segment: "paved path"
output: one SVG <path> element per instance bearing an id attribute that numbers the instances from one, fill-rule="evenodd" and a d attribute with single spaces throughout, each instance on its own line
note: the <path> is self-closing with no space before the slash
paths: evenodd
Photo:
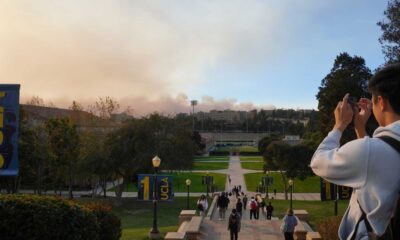
<path id="1" fill-rule="evenodd" d="M 259 220 L 249 220 L 249 209 L 243 211 L 241 225 L 241 230 L 239 233 L 239 239 L 254 240 L 262 240 L 266 239 L 275 240 L 279 240 L 284 239 L 282 234 L 279 229 L 281 222 L 280 220 L 266 220 L 265 214 L 264 216 L 260 210 L 260 216 Z M 230 203 L 224 220 L 219 220 L 218 210 L 214 213 L 213 218 L 209 220 L 205 220 L 202 226 L 203 239 L 224 240 L 230 239 L 230 234 L 227 228 L 229 215 L 235 206 L 237 201 L 235 196 L 230 197 Z M 249 197 L 253 195 L 247 192 L 247 188 L 244 179 L 243 174 L 249 171 L 242 169 L 239 157 L 233 155 L 230 159 L 229 168 L 227 174 L 229 174 L 231 179 L 231 185 L 227 180 L 225 191 L 229 191 L 234 186 L 242 185 L 242 191 L 246 193 Z"/>

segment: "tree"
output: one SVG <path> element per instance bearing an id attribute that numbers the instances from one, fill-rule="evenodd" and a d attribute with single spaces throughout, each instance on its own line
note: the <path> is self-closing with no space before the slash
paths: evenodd
<path id="1" fill-rule="evenodd" d="M 62 118 L 64 119 L 51 119 L 46 122 L 45 128 L 48 135 L 49 141 L 50 149 L 54 157 L 54 160 L 52 165 L 56 178 L 62 182 L 65 172 L 67 173 L 69 190 L 69 198 L 72 199 L 73 198 L 72 191 L 72 186 L 73 176 L 76 166 L 77 161 L 79 154 L 79 136 L 76 130 L 75 126 L 71 126 L 68 119 Z"/>
<path id="2" fill-rule="evenodd" d="M 319 111 L 319 129 L 321 133 L 321 136 L 326 136 L 333 126 L 335 121 L 333 113 L 337 105 L 338 101 L 342 100 L 344 95 L 348 93 L 358 101 L 359 98 L 364 97 L 370 98 L 370 95 L 367 90 L 367 82 L 371 76 L 371 72 L 365 65 L 365 61 L 362 57 L 356 56 L 352 57 L 347 53 L 342 53 L 336 57 L 333 67 L 328 75 L 323 79 L 319 88 L 319 92 L 316 96 L 319 102 L 318 107 Z M 344 133 L 342 139 L 343 143 L 355 138 L 355 134 L 352 128 L 348 127 Z"/>
<path id="3" fill-rule="evenodd" d="M 162 160 L 161 169 L 187 169 L 191 168 L 194 154 L 197 148 L 192 138 L 191 127 L 184 127 L 178 120 L 162 116 L 158 114 L 153 114 L 145 118 L 127 121 L 122 127 L 113 132 L 108 135 L 106 143 L 108 149 L 107 165 L 116 179 L 122 179 L 122 183 L 116 187 L 117 204 L 119 204 L 123 191 L 129 179 L 133 178 L 139 173 L 152 172 L 152 168 L 151 159 L 157 154 Z"/>
<path id="4" fill-rule="evenodd" d="M 385 17 L 386 15 L 387 21 L 383 20 L 378 22 L 377 24 L 381 29 L 383 31 L 382 36 L 378 39 L 382 46 L 382 50 L 385 55 L 385 59 L 387 63 L 394 63 L 400 61 L 400 0 L 389 0 L 387 8 L 384 12 Z"/>
<path id="5" fill-rule="evenodd" d="M 313 153 L 313 149 L 305 145 L 297 145 L 291 146 L 281 141 L 272 141 L 268 146 L 264 154 L 264 158 L 267 164 L 277 170 L 281 173 L 282 180 L 284 184 L 285 194 L 287 199 L 287 178 L 295 179 L 296 178 L 303 180 L 307 177 L 312 175 L 311 171 L 308 165 Z"/>

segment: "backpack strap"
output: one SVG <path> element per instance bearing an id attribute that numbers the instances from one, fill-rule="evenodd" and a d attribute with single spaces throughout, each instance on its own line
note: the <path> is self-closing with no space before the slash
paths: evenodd
<path id="1" fill-rule="evenodd" d="M 375 239 L 380 239 L 373 232 L 372 228 L 366 216 L 366 214 L 362 208 L 357 198 L 357 202 L 362 212 L 362 216 L 360 218 L 357 223 L 353 234 L 351 238 L 351 240 L 355 240 L 355 239 L 358 229 L 360 222 L 364 220 L 365 225 L 368 233 L 371 237 L 372 234 Z M 389 136 L 376 137 L 389 145 L 399 153 L 400 153 L 400 141 L 397 140 Z M 400 239 L 396 235 L 394 226 L 396 226 L 395 220 L 396 221 L 400 221 L 397 219 L 392 218 L 387 228 L 387 230 L 384 235 L 385 236 L 390 235 L 390 239 Z M 399 198 L 397 206 L 397 209 L 395 209 L 395 216 L 398 214 L 396 212 L 400 212 L 400 198 Z M 399 197 L 400 197 L 400 193 L 399 192 Z"/>
<path id="2" fill-rule="evenodd" d="M 397 140 L 389 136 L 380 136 L 382 137 L 377 137 L 389 145 L 396 150 L 397 150 L 398 153 L 400 153 L 400 141 Z"/>

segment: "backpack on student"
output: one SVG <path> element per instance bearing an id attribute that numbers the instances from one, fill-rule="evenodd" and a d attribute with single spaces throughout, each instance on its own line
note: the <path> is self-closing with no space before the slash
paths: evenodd
<path id="1" fill-rule="evenodd" d="M 382 236 L 378 236 L 374 233 L 372 228 L 368 220 L 364 211 L 360 206 L 361 212 L 362 210 L 362 215 L 357 223 L 354 233 L 351 239 L 351 240 L 355 239 L 358 228 L 361 221 L 364 220 L 367 230 L 369 236 L 371 240 L 400 240 L 400 231 L 399 233 L 400 225 L 400 192 L 398 198 L 397 203 L 393 217 L 391 219 L 389 224 L 386 229 L 384 234 Z M 388 136 L 384 136 L 380 137 L 377 137 L 389 145 L 396 150 L 400 155 L 400 141 Z"/>
<path id="2" fill-rule="evenodd" d="M 252 210 L 256 210 L 257 208 L 257 203 L 255 201 L 251 201 L 250 206 L 250 207 Z"/>

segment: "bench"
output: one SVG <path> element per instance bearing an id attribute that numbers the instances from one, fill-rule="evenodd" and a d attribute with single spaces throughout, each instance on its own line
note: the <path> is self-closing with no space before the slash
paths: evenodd
<path id="1" fill-rule="evenodd" d="M 167 240 L 187 240 L 187 237 L 185 232 L 181 233 L 183 232 L 168 232 L 165 237 L 164 239 Z"/>
<path id="2" fill-rule="evenodd" d="M 190 221 L 186 221 L 181 224 L 179 228 L 178 233 L 186 233 L 187 239 L 191 240 L 195 240 L 201 235 L 200 230 L 201 224 L 203 220 L 203 217 L 199 216 L 194 216 Z"/>
<path id="3" fill-rule="evenodd" d="M 308 219 L 308 212 L 305 210 L 293 210 L 295 216 L 296 216 L 302 221 L 306 221 L 307 223 Z"/>
<path id="4" fill-rule="evenodd" d="M 301 221 L 297 218 L 298 223 L 296 227 L 295 228 L 294 234 L 295 238 L 295 239 L 300 240 L 306 240 L 306 236 L 308 231 L 307 230 Z"/>
<path id="5" fill-rule="evenodd" d="M 196 210 L 182 210 L 179 216 L 179 225 L 180 225 L 185 221 L 189 221 L 193 218 L 192 217 L 196 216 Z"/>
<path id="6" fill-rule="evenodd" d="M 317 232 L 308 232 L 306 236 L 306 240 L 322 240 L 322 239 L 321 235 Z"/>

